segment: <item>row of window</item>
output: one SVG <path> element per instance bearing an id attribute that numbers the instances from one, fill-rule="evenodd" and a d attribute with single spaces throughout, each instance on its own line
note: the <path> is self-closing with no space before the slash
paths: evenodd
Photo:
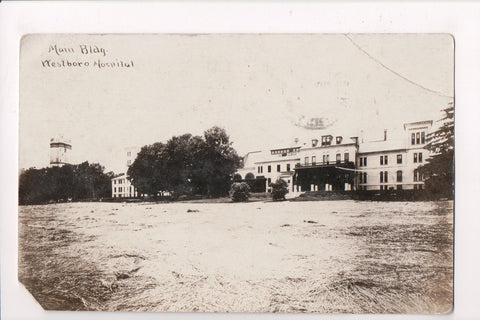
<path id="1" fill-rule="evenodd" d="M 412 133 L 411 135 L 411 143 L 412 145 L 425 144 L 425 131 L 423 131 L 421 132 Z"/>
<path id="2" fill-rule="evenodd" d="M 128 192 L 132 193 L 132 187 L 130 186 L 129 188 L 127 187 L 122 188 L 124 187 L 114 187 L 114 193 L 118 192 L 117 191 L 117 189 L 119 193 L 124 192 L 130 191 Z"/>
<path id="3" fill-rule="evenodd" d="M 391 186 L 385 185 L 381 185 L 380 188 L 380 190 L 384 190 L 393 189 L 393 187 Z M 423 185 L 419 184 L 415 184 L 414 186 L 414 190 L 421 190 L 423 189 Z M 358 189 L 361 190 L 367 190 L 367 186 L 359 186 Z M 403 188 L 403 186 L 401 185 L 397 185 L 396 188 L 398 190 L 402 190 Z"/>
<path id="4" fill-rule="evenodd" d="M 275 155 L 280 154 L 283 156 L 284 155 L 286 156 L 288 154 L 292 155 L 296 154 L 296 152 L 300 149 L 298 148 L 286 148 L 288 149 L 283 149 L 271 150 L 271 155 Z"/>
<path id="5" fill-rule="evenodd" d="M 413 163 L 422 162 L 423 160 L 423 156 L 421 152 L 419 153 L 414 153 Z M 388 165 L 388 155 L 383 155 L 381 156 L 380 157 L 380 165 Z M 365 166 L 367 166 L 367 157 L 359 157 L 359 165 L 360 167 Z M 403 158 L 402 154 L 397 154 L 396 159 L 396 163 L 398 164 L 402 164 L 403 160 Z"/>
<path id="6" fill-rule="evenodd" d="M 421 181 L 423 180 L 423 176 L 418 169 L 415 169 L 414 172 L 413 177 L 413 181 L 416 182 Z M 388 172 L 386 171 L 381 171 L 380 174 L 380 183 L 388 183 Z M 359 173 L 358 177 L 359 179 L 359 183 L 367 183 L 367 174 L 368 173 L 364 172 L 363 173 Z M 402 182 L 403 180 L 403 173 L 400 169 L 396 172 L 397 178 L 396 182 Z"/>
<path id="7" fill-rule="evenodd" d="M 125 179 L 119 179 L 119 180 L 114 180 L 114 184 L 117 184 L 117 181 L 118 181 L 118 184 L 121 184 L 125 183 Z"/>
<path id="8" fill-rule="evenodd" d="M 322 162 L 324 164 L 329 164 L 330 160 L 328 153 L 327 155 L 323 155 Z M 342 159 L 342 157 L 340 153 L 337 153 L 336 156 L 336 163 L 340 163 Z M 316 165 L 317 163 L 316 156 L 312 156 L 311 159 L 312 165 Z M 349 153 L 344 153 L 344 162 L 348 162 L 349 160 Z M 305 157 L 304 162 L 305 165 L 309 165 L 310 157 Z"/>
<path id="9" fill-rule="evenodd" d="M 384 172 L 380 172 L 380 183 L 388 183 L 388 171 L 382 171 Z M 403 172 L 400 170 L 399 169 L 396 173 L 397 178 L 396 181 L 398 182 L 402 182 L 403 180 Z"/>
<path id="10" fill-rule="evenodd" d="M 282 168 L 281 164 L 277 164 L 276 167 L 276 172 L 281 172 L 281 168 Z M 260 173 L 263 173 L 263 166 L 258 166 L 257 170 L 259 174 Z M 291 171 L 291 164 L 287 163 L 286 166 L 286 171 Z M 269 165 L 267 167 L 267 172 L 272 172 L 272 167 L 273 166 Z"/>

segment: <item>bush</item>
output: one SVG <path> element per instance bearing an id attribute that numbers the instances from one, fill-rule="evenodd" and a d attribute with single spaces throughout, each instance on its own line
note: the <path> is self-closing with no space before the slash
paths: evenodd
<path id="1" fill-rule="evenodd" d="M 286 181 L 282 179 L 278 179 L 275 183 L 271 183 L 272 193 L 272 197 L 274 201 L 285 200 L 285 195 L 289 192 L 288 187 L 288 185 Z"/>
<path id="2" fill-rule="evenodd" d="M 241 183 L 233 183 L 230 190 L 230 196 L 234 202 L 238 202 L 247 201 L 250 196 L 250 188 L 248 184 L 244 182 L 239 182 Z"/>
<path id="3" fill-rule="evenodd" d="M 255 179 L 255 175 L 252 173 L 250 172 L 246 174 L 245 179 L 246 180 L 253 180 Z"/>
<path id="4" fill-rule="evenodd" d="M 234 181 L 232 182 L 241 182 L 242 180 L 242 176 L 240 174 L 236 173 L 236 175 L 235 173 L 232 180 Z"/>

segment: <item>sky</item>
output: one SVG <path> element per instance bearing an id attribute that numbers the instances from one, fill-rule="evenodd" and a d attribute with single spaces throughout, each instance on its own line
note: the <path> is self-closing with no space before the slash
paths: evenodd
<path id="1" fill-rule="evenodd" d="M 448 34 L 284 34 L 124 35 L 34 34 L 22 38 L 20 53 L 19 168 L 48 167 L 50 138 L 62 135 L 72 141 L 71 161 L 76 164 L 85 161 L 101 163 L 109 171 L 120 172 L 123 168 L 124 151 L 127 147 L 144 145 L 167 140 L 172 136 L 187 133 L 199 135 L 214 125 L 223 127 L 229 135 L 234 147 L 241 156 L 251 151 L 290 146 L 295 138 L 303 140 L 319 137 L 324 134 L 341 135 L 345 137 L 364 135 L 366 140 L 382 139 L 384 129 L 399 130 L 405 122 L 439 119 L 444 108 L 454 100 L 454 41 Z M 327 127 L 321 130 L 308 130 L 301 126 L 310 118 L 322 118 Z M 113 63 L 115 67 L 105 67 L 102 63 Z M 81 62 L 82 66 L 67 65 Z"/>

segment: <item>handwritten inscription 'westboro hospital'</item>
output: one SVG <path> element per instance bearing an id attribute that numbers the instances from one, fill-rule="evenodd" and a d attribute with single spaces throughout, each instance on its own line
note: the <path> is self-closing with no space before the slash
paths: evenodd
<path id="1" fill-rule="evenodd" d="M 135 65 L 132 59 L 126 60 L 115 58 L 106 60 L 102 58 L 108 56 L 108 49 L 94 45 L 81 44 L 77 47 L 60 47 L 55 44 L 49 46 L 48 53 L 62 58 L 63 59 L 44 59 L 41 61 L 42 67 L 47 68 L 100 68 L 98 69 L 107 68 L 133 68 Z M 63 58 L 66 55 L 76 55 L 78 54 L 86 57 L 84 58 L 73 57 L 67 58 Z"/>

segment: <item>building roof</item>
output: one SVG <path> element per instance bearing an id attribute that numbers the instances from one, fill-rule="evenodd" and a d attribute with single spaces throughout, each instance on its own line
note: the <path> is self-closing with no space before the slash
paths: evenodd
<path id="1" fill-rule="evenodd" d="M 397 150 L 405 150 L 406 148 L 406 144 L 405 140 L 400 140 L 398 139 L 394 140 L 390 140 L 386 139 L 388 140 L 375 141 L 371 141 L 363 143 L 360 143 L 359 146 L 358 153 L 382 152 L 392 151 Z"/>

